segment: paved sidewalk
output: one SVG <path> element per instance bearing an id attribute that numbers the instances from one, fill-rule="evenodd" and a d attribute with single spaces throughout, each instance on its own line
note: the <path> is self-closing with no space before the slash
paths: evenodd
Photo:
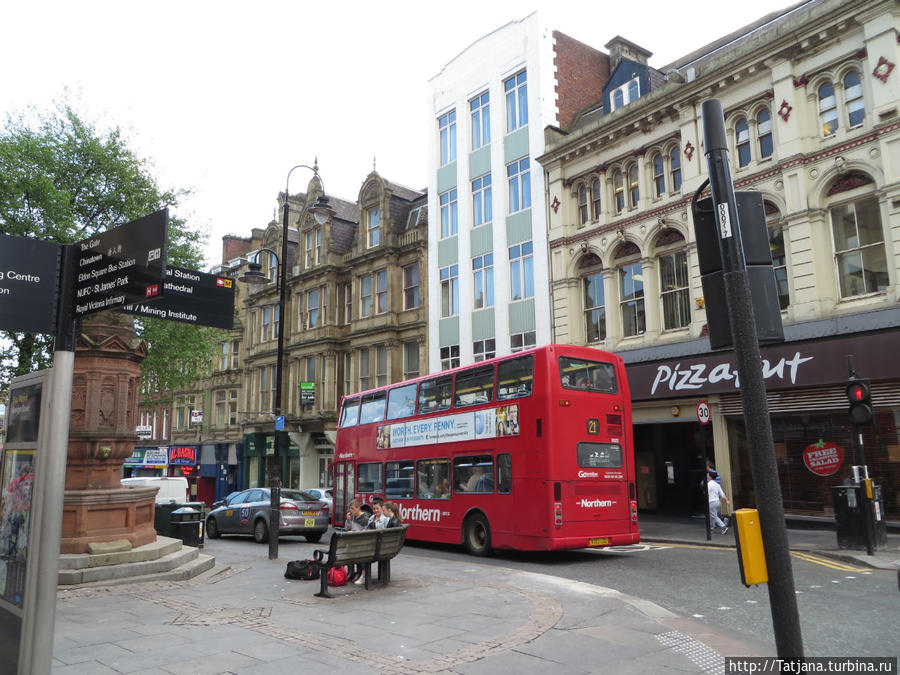
<path id="1" fill-rule="evenodd" d="M 810 552 L 827 557 L 848 562 L 862 564 L 873 568 L 897 570 L 900 566 L 900 535 L 888 531 L 886 548 L 874 551 L 874 556 L 868 556 L 865 549 L 859 550 L 839 549 L 836 533 L 833 527 L 829 529 L 798 529 L 793 522 L 789 522 L 787 533 L 790 550 Z M 642 542 L 663 542 L 697 544 L 721 546 L 735 546 L 735 540 L 731 529 L 724 535 L 713 532 L 710 541 L 706 540 L 705 517 L 679 517 L 648 515 L 642 514 L 639 520 Z"/>
<path id="2" fill-rule="evenodd" d="M 758 646 L 737 643 L 690 619 L 678 617 L 655 604 L 605 588 L 555 577 L 482 564 L 476 559 L 454 562 L 416 555 L 414 549 L 405 549 L 392 564 L 392 585 L 369 590 L 352 584 L 336 589 L 333 601 L 315 597 L 318 581 L 288 581 L 282 576 L 288 560 L 269 561 L 265 550 L 248 542 L 246 547 L 219 549 L 211 542 L 204 551 L 216 555 L 216 568 L 190 581 L 63 589 L 58 592 L 53 659 L 53 675 L 121 673 L 166 674 L 347 673 L 351 674 L 484 673 L 544 674 L 631 673 L 723 673 L 723 655 L 763 655 Z"/>

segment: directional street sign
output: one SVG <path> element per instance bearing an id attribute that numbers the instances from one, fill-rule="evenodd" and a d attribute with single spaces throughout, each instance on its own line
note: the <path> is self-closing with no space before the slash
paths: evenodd
<path id="1" fill-rule="evenodd" d="M 147 302 L 125 305 L 121 311 L 133 315 L 152 317 L 226 329 L 233 328 L 234 308 L 234 283 L 233 279 L 173 266 L 167 266 L 163 297 Z"/>
<path id="2" fill-rule="evenodd" d="M 53 333 L 56 331 L 56 315 L 61 244 L 16 236 L 0 235 L 0 329 L 15 332 Z"/>
<path id="3" fill-rule="evenodd" d="M 75 289 L 74 308 L 76 316 L 120 307 L 126 304 L 162 295 L 166 264 L 167 248 L 168 209 L 163 209 L 147 216 L 118 227 L 94 235 L 76 244 L 78 254 L 75 271 Z"/>

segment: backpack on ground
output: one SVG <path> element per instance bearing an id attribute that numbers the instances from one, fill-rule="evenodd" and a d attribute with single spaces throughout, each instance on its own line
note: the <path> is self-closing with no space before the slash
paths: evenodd
<path id="1" fill-rule="evenodd" d="M 328 586 L 342 586 L 346 585 L 347 579 L 347 572 L 344 566 L 330 568 L 328 571 Z"/>
<path id="2" fill-rule="evenodd" d="M 313 559 L 307 560 L 297 560 L 288 562 L 284 577 L 289 579 L 304 580 L 312 580 L 317 579 L 321 576 L 319 570 Z"/>

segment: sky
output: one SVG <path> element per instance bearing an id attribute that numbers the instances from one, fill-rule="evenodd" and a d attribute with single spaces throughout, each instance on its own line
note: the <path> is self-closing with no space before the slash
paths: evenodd
<path id="1" fill-rule="evenodd" d="M 434 125 L 428 106 L 427 81 L 475 40 L 536 10 L 550 26 L 599 50 L 617 34 L 651 51 L 650 65 L 658 68 L 763 16 L 795 4 L 787 0 L 757 0 L 751 4 L 713 0 L 633 0 L 629 2 L 546 0 L 381 1 L 333 0 L 324 2 L 163 0 L 151 3 L 122 0 L 19 0 L 6 3 L 0 13 L 5 30 L 0 45 L 0 120 L 33 105 L 42 109 L 64 100 L 101 129 L 120 128 L 133 149 L 148 162 L 161 187 L 193 190 L 176 211 L 193 227 L 208 232 L 207 267 L 221 262 L 221 237 L 226 234 L 246 235 L 272 220 L 290 168 L 317 161 L 326 193 L 352 202 L 373 165 L 384 179 L 414 188 L 425 188 L 427 142 Z M 291 176 L 290 193 L 304 192 L 312 172 L 298 169 Z"/>

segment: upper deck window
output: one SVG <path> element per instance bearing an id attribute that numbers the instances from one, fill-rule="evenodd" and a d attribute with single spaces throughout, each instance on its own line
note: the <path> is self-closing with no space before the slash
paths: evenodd
<path id="1" fill-rule="evenodd" d="M 531 354 L 523 357 L 501 362 L 498 366 L 497 383 L 497 400 L 506 400 L 528 396 L 532 393 L 534 374 L 534 358 Z"/>
<path id="2" fill-rule="evenodd" d="M 415 407 L 417 384 L 410 384 L 391 389 L 388 396 L 388 408 L 387 419 L 390 420 L 413 416 L 415 413 Z"/>
<path id="3" fill-rule="evenodd" d="M 341 416 L 340 425 L 341 428 L 351 427 L 356 425 L 358 420 L 359 403 L 360 403 L 359 399 L 352 399 L 344 402 Z"/>
<path id="4" fill-rule="evenodd" d="M 486 366 L 459 373 L 456 378 L 456 383 L 454 403 L 454 407 L 458 408 L 490 402 L 492 398 L 494 383 L 494 377 L 493 366 Z"/>
<path id="5" fill-rule="evenodd" d="M 609 393 L 615 393 L 617 389 L 615 370 L 613 364 L 568 357 L 559 357 L 559 363 L 561 383 L 564 388 Z"/>
<path id="6" fill-rule="evenodd" d="M 421 414 L 448 410 L 451 404 L 452 376 L 443 376 L 434 379 L 423 381 L 420 386 L 418 402 L 418 413 Z"/>
<path id="7" fill-rule="evenodd" d="M 363 396 L 359 424 L 365 424 L 383 421 L 385 416 L 385 411 L 386 391 L 381 391 Z"/>

